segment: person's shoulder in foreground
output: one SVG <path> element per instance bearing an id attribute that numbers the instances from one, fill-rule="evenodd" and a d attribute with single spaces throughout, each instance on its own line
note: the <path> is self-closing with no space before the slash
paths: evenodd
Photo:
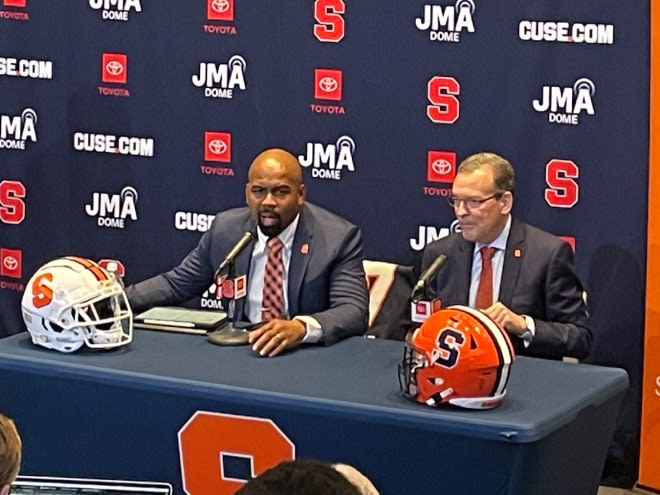
<path id="1" fill-rule="evenodd" d="M 560 358 L 564 356 L 583 358 L 589 353 L 592 337 L 582 284 L 576 273 L 572 251 L 568 243 L 555 236 L 512 217 L 515 187 L 515 172 L 509 161 L 494 153 L 483 152 L 469 156 L 459 166 L 452 188 L 452 195 L 449 200 L 460 226 L 460 232 L 430 243 L 423 252 L 422 270 L 441 254 L 447 255 L 447 262 L 436 276 L 434 288 L 444 305 L 453 304 L 473 304 L 508 331 L 518 352 L 541 357 Z M 476 284 L 482 278 L 479 271 L 482 264 L 480 252 L 483 247 L 494 248 L 493 273 L 499 273 L 500 285 L 493 285 L 493 294 L 500 296 L 490 304 L 482 306 L 471 300 L 477 292 Z"/>
<path id="2" fill-rule="evenodd" d="M 347 336 L 365 334 L 368 315 L 368 294 L 363 266 L 363 243 L 360 229 L 348 221 L 318 206 L 306 202 L 306 190 L 300 165 L 294 155 L 283 149 L 267 149 L 255 157 L 249 169 L 245 189 L 246 207 L 235 208 L 218 213 L 209 230 L 204 234 L 195 248 L 173 269 L 127 288 L 127 294 L 134 310 L 139 311 L 158 305 L 176 305 L 201 295 L 212 284 L 215 270 L 239 238 L 247 232 L 254 232 L 255 247 L 246 249 L 235 258 L 237 273 L 248 274 L 248 297 L 237 302 L 236 312 L 240 319 L 254 323 L 267 322 L 249 335 L 253 349 L 263 355 L 273 356 L 301 343 L 316 343 L 331 344 Z M 275 305 L 264 289 L 270 264 L 267 260 L 272 239 L 282 245 L 283 283 L 283 301 L 279 295 Z"/>
<path id="3" fill-rule="evenodd" d="M 313 460 L 298 459 L 291 461 L 284 461 L 249 481 L 234 494 L 237 495 L 378 495 L 378 491 L 368 479 L 354 467 L 344 464 L 338 464 L 334 465 L 324 462 Z"/>
<path id="4" fill-rule="evenodd" d="M 13 421 L 0 413 L 0 495 L 8 495 L 11 483 L 15 480 L 18 474 L 21 462 L 22 446 L 21 439 Z"/>

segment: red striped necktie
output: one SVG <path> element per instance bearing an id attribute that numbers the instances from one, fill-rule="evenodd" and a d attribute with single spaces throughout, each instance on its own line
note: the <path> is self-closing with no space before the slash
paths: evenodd
<path id="1" fill-rule="evenodd" d="M 273 237 L 268 240 L 267 244 L 269 248 L 267 262 L 265 268 L 262 307 L 262 316 L 264 321 L 269 321 L 273 319 L 282 317 L 284 313 L 283 275 L 284 267 L 282 259 L 282 250 L 284 245 L 278 237 Z"/>

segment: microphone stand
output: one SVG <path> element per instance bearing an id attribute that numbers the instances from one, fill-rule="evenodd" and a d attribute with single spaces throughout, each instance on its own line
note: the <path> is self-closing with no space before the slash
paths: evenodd
<path id="1" fill-rule="evenodd" d="M 417 330 L 422 323 L 414 320 L 413 310 L 413 306 L 419 301 L 428 299 L 427 284 L 425 284 L 421 287 L 415 287 L 412 291 L 409 300 L 409 305 L 411 309 L 410 320 L 410 324 L 407 329 L 404 336 L 404 342 L 409 343 L 416 329 Z"/>
<path id="2" fill-rule="evenodd" d="M 227 265 L 227 275 L 226 280 L 231 280 L 233 285 L 232 297 L 227 297 L 227 322 L 224 327 L 208 334 L 207 340 L 213 344 L 226 346 L 233 345 L 244 345 L 248 344 L 248 332 L 245 328 L 236 328 L 236 289 L 235 270 L 233 258 Z M 216 276 L 216 285 L 221 275 L 219 272 Z"/>
<path id="3" fill-rule="evenodd" d="M 413 290 L 410 297 L 410 302 L 416 302 L 420 300 L 424 300 L 428 299 L 427 285 L 426 283 L 421 287 L 417 288 L 413 289 Z"/>
<path id="4" fill-rule="evenodd" d="M 229 331 L 233 331 L 235 326 L 235 312 L 236 302 L 235 297 L 230 297 L 227 303 L 227 322 L 226 329 Z M 235 276 L 235 268 L 233 260 L 228 264 L 227 277 L 228 280 L 232 280 L 232 284 L 234 284 Z M 235 296 L 235 288 L 234 286 L 233 296 Z"/>
<path id="5" fill-rule="evenodd" d="M 440 309 L 440 302 L 438 298 L 429 298 L 429 290 L 428 283 L 425 282 L 416 286 L 411 292 L 410 299 L 411 317 L 410 319 L 413 324 L 409 329 L 404 339 L 408 341 L 415 329 L 425 321 L 436 311 Z"/>

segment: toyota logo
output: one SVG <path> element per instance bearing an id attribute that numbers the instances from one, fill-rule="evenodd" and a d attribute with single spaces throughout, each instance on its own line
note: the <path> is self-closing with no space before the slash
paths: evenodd
<path id="1" fill-rule="evenodd" d="M 218 13 L 222 13 L 227 12 L 230 8 L 230 1 L 228 0 L 214 0 L 211 2 L 211 6 L 212 10 Z"/>
<path id="2" fill-rule="evenodd" d="M 219 139 L 214 139 L 208 143 L 208 148 L 211 153 L 216 154 L 216 155 L 221 154 L 227 151 L 227 145 L 223 140 Z"/>
<path id="3" fill-rule="evenodd" d="M 111 61 L 106 64 L 106 71 L 110 74 L 114 76 L 117 76 L 121 74 L 124 70 L 123 66 L 120 62 L 116 61 Z"/>
<path id="4" fill-rule="evenodd" d="M 452 167 L 452 163 L 447 160 L 443 159 L 438 159 L 432 162 L 431 167 L 434 173 L 440 175 L 445 175 L 451 172 Z"/>
<path id="5" fill-rule="evenodd" d="M 12 256 L 6 256 L 3 261 L 3 264 L 6 269 L 9 270 L 13 271 L 17 269 L 18 265 L 18 260 Z"/>
<path id="6" fill-rule="evenodd" d="M 320 89 L 325 92 L 332 92 L 336 90 L 338 86 L 337 81 L 333 78 L 329 76 L 325 76 L 319 80 L 318 84 Z"/>

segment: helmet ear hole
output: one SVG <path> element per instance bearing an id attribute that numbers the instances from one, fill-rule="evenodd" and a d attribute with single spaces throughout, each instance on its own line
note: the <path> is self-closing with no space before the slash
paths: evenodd
<path id="1" fill-rule="evenodd" d="M 61 333 L 63 331 L 63 327 L 52 321 L 49 321 L 48 324 L 52 331 L 53 331 L 57 333 Z"/>

